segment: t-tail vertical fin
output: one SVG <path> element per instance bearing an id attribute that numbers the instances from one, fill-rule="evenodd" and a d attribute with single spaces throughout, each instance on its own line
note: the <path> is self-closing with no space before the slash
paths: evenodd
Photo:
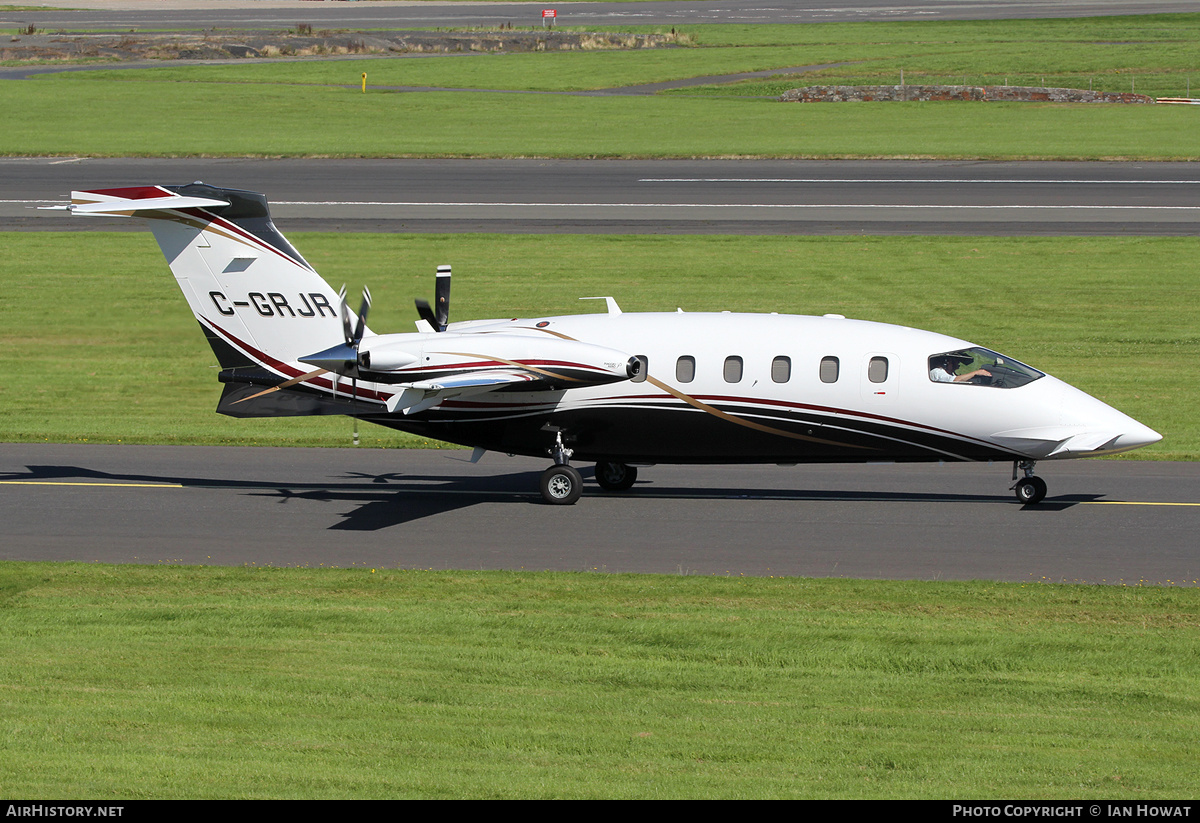
<path id="1" fill-rule="evenodd" d="M 183 293 L 224 370 L 222 380 L 240 382 L 239 374 L 274 377 L 289 381 L 312 371 L 297 359 L 343 340 L 338 295 L 274 226 L 264 194 L 194 183 L 180 186 L 148 186 L 72 192 L 71 213 L 83 216 L 139 217 L 146 219 Z M 312 377 L 307 384 L 326 393 L 336 386 L 331 378 Z"/>

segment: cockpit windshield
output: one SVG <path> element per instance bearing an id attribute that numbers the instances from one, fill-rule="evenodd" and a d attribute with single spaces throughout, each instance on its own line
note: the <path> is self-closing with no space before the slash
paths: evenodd
<path id="1" fill-rule="evenodd" d="M 932 381 L 937 382 L 989 386 L 997 388 L 1016 388 L 1043 377 L 1043 373 L 1020 362 L 981 347 L 971 348 L 936 354 L 929 357 L 929 376 Z"/>

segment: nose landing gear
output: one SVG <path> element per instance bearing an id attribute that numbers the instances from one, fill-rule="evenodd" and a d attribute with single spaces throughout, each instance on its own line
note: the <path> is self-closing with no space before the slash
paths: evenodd
<path id="1" fill-rule="evenodd" d="M 546 470 L 541 476 L 540 489 L 543 499 L 553 505 L 572 505 L 581 497 L 583 482 L 579 471 L 568 464 L 574 450 L 565 447 L 561 430 L 555 430 L 555 445 L 549 450 L 555 464 Z"/>
<path id="2" fill-rule="evenodd" d="M 1047 492 L 1047 484 L 1043 479 L 1033 474 L 1036 461 L 1030 460 L 1014 461 L 1013 468 L 1013 476 L 1014 484 L 1009 489 L 1014 491 L 1017 499 L 1021 504 L 1030 505 L 1038 503 L 1044 498 Z M 1017 479 L 1018 468 L 1025 474 L 1020 480 Z"/>

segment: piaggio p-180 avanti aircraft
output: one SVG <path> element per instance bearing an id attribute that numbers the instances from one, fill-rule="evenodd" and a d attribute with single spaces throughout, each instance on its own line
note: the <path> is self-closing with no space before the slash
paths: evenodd
<path id="1" fill-rule="evenodd" d="M 414 333 L 375 334 L 365 325 L 371 300 L 367 291 L 356 314 L 274 227 L 264 195 L 195 183 L 73 192 L 73 214 L 146 218 L 220 365 L 224 389 L 216 411 L 236 417 L 348 414 L 385 426 L 475 448 L 475 460 L 487 450 L 553 458 L 541 479 L 541 494 L 550 503 L 571 504 L 581 495 L 582 477 L 569 460 L 596 461 L 596 481 L 606 490 L 629 489 L 640 467 L 660 463 L 802 463 L 1012 460 L 1013 490 L 1021 503 L 1034 504 L 1046 495 L 1046 483 L 1032 472 L 1036 461 L 1120 453 L 1158 441 L 1161 435 L 1102 402 L 1036 369 L 972 343 L 928 331 L 837 316 L 717 313 L 623 313 L 610 296 L 605 314 L 448 322 L 450 267 L 438 269 L 435 308 L 420 300 Z"/>

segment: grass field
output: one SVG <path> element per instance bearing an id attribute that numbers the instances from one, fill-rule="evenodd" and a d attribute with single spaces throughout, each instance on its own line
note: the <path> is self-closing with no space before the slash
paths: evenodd
<path id="1" fill-rule="evenodd" d="M 1191 78 L 1200 83 L 1200 67 L 1195 60 L 1196 45 L 1200 43 L 1200 13 L 1055 20 L 951 21 L 742 26 L 710 23 L 678 29 L 688 47 L 622 51 L 608 50 L 497 55 L 480 53 L 383 60 L 321 60 L 182 67 L 167 64 L 157 69 L 88 72 L 86 80 L 108 80 L 280 84 L 357 85 L 359 69 L 367 71 L 372 85 L 544 91 L 573 91 L 608 88 L 703 76 L 832 63 L 847 63 L 846 68 L 825 70 L 870 78 L 870 82 L 899 83 L 899 70 L 962 82 L 962 77 L 1082 77 L 1086 89 L 1089 75 L 1106 90 L 1129 91 L 1129 78 L 1139 78 L 1145 87 L 1183 95 Z M 661 27 L 615 27 L 617 32 L 664 33 Z"/>
<path id="2" fill-rule="evenodd" d="M 1110 90 L 1182 95 L 1190 88 L 1200 34 L 1200 14 L 1074 20 L 832 24 L 804 26 L 697 26 L 685 32 L 696 46 L 658 50 L 324 60 L 75 73 L 0 84 L 0 107 L 17 114 L 0 133 L 0 154 L 309 156 L 914 157 L 1196 159 L 1200 153 L 1192 107 L 1035 104 L 912 103 L 799 105 L 745 95 L 775 94 L 802 81 L 791 80 L 632 98 L 570 96 L 565 92 L 803 65 L 845 63 L 835 74 L 803 75 L 803 82 L 898 82 L 901 69 L 909 82 L 1052 82 Z M 388 86 L 433 86 L 476 91 L 400 93 Z M 362 71 L 368 72 L 369 94 L 357 90 Z"/>
<path id="3" fill-rule="evenodd" d="M 840 31 L 831 27 L 825 36 L 807 31 L 810 27 L 798 27 L 794 36 L 810 39 L 813 46 L 833 46 L 861 50 L 845 65 L 793 78 L 762 83 L 750 81 L 703 89 L 707 93 L 738 95 L 777 95 L 795 86 L 821 84 L 888 85 L 901 83 L 901 70 L 907 83 L 1050 86 L 1148 94 L 1152 96 L 1190 96 L 1191 88 L 1200 88 L 1200 67 L 1194 59 L 1196 41 L 1200 40 L 1200 15 L 1160 15 L 1135 18 L 1128 28 L 1119 17 L 1076 19 L 1011 21 L 862 23 Z M 723 33 L 725 42 L 735 41 L 735 33 Z M 703 34 L 696 35 L 700 43 L 706 42 Z"/>
<path id="4" fill-rule="evenodd" d="M 309 797 L 662 798 L 1194 798 L 1197 790 L 1195 729 L 1200 720 L 1200 630 L 1195 589 L 704 578 L 634 575 L 351 570 L 186 568 L 0 563 L 0 782 L 7 797 L 100 798 L 305 798 Z"/>
<path id="5" fill-rule="evenodd" d="M 1135 454 L 1141 458 L 1200 459 L 1200 382 L 1186 378 L 1186 365 L 1200 359 L 1200 323 L 1194 309 L 1194 265 L 1200 242 L 1194 238 L 739 237 L 299 234 L 291 239 L 332 284 L 348 283 L 352 294 L 368 283 L 374 295 L 372 326 L 378 332 L 411 330 L 413 296 L 430 296 L 434 266 L 451 261 L 456 270 L 453 319 L 564 314 L 596 310 L 575 297 L 612 294 L 626 311 L 736 310 L 809 314 L 834 313 L 925 328 L 968 339 L 1044 368 L 1164 433 L 1164 441 Z M 10 378 L 0 386 L 0 433 L 9 441 L 318 445 L 347 445 L 350 425 L 344 418 L 234 420 L 212 413 L 219 391 L 213 359 L 150 234 L 93 232 L 15 233 L 0 237 L 0 276 L 9 298 L 0 304 L 0 353 Z M 370 426 L 364 430 L 369 445 L 431 444 Z"/>

